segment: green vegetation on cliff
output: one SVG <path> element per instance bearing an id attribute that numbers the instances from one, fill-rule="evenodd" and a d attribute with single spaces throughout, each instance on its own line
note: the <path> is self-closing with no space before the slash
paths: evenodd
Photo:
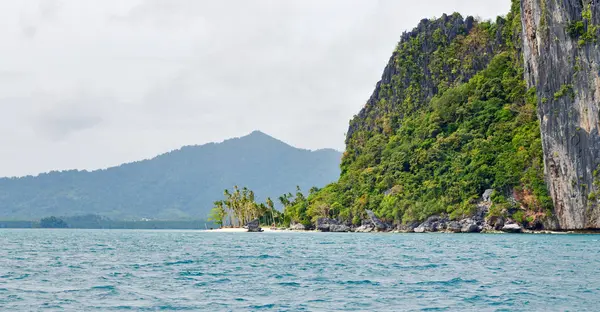
<path id="1" fill-rule="evenodd" d="M 454 219 L 474 213 L 477 201 L 485 189 L 494 188 L 492 214 L 512 214 L 517 218 L 532 220 L 551 212 L 552 204 L 544 181 L 542 148 L 539 123 L 536 116 L 535 90 L 527 90 L 524 82 L 520 40 L 519 1 L 513 1 L 513 8 L 506 18 L 499 17 L 495 22 L 480 22 L 455 14 L 434 20 L 424 20 L 412 32 L 404 34 L 371 98 L 361 112 L 351 121 L 339 181 L 311 194 L 302 209 L 286 210 L 286 216 L 296 220 L 313 220 L 322 216 L 332 216 L 358 224 L 368 208 L 389 222 L 400 223 L 423 220 L 432 215 L 447 213 Z"/>

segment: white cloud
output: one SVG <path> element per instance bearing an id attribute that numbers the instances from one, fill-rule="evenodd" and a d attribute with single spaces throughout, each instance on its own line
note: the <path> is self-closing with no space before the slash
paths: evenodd
<path id="1" fill-rule="evenodd" d="M 242 135 L 260 129 L 296 146 L 313 149 L 327 147 L 342 149 L 349 119 L 358 112 L 370 95 L 402 32 L 416 26 L 420 19 L 457 11 L 487 18 L 508 12 L 510 1 L 475 0 L 463 1 L 433 0 L 420 2 L 389 0 L 233 0 L 211 1 L 183 0 L 114 0 L 92 1 L 66 0 L 21 0 L 0 2 L 0 17 L 6 26 L 0 27 L 0 83 L 0 145 L 9 148 L 0 152 L 0 176 L 29 174 L 56 169 L 78 168 L 92 169 L 148 157 L 188 144 L 200 144 Z"/>

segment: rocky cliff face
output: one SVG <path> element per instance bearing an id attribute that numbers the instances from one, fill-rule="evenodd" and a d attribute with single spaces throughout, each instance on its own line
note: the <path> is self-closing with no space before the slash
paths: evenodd
<path id="1" fill-rule="evenodd" d="M 392 129 L 397 127 L 403 117 L 419 109 L 442 90 L 467 81 L 478 72 L 486 67 L 490 61 L 503 47 L 502 29 L 504 25 L 504 20 L 499 20 L 499 25 L 486 36 L 480 35 L 481 29 L 474 27 L 477 23 L 473 17 L 463 18 L 458 12 L 451 15 L 444 14 L 440 19 L 424 19 L 412 31 L 403 33 L 401 39 L 371 97 L 361 111 L 350 123 L 346 143 L 353 147 L 352 137 L 368 136 L 374 133 L 389 133 Z M 363 146 L 355 146 L 359 149 Z"/>
<path id="2" fill-rule="evenodd" d="M 600 172 L 600 124 L 599 120 L 600 86 L 600 47 L 598 43 L 600 26 L 600 2 L 593 0 L 521 0 L 521 14 L 525 76 L 529 87 L 536 88 L 543 146 L 546 177 L 553 200 L 560 228 L 565 229 L 600 229 L 600 206 L 599 202 Z"/>

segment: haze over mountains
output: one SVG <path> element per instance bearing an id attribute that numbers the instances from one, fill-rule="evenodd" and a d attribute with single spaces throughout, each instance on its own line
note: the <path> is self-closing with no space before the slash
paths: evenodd
<path id="1" fill-rule="evenodd" d="M 0 178 L 0 219 L 13 219 L 32 220 L 51 215 L 68 216 L 95 214 L 121 220 L 135 220 L 143 218 L 170 220 L 205 218 L 212 207 L 213 201 L 221 199 L 223 190 L 237 185 L 246 186 L 254 190 L 259 201 L 269 196 L 275 198 L 285 193 L 294 191 L 297 185 L 306 191 L 313 186 L 322 187 L 338 178 L 341 154 L 337 151 L 329 149 L 313 151 L 298 149 L 256 130 L 247 136 L 199 146 L 188 146 L 150 159 L 92 172 L 75 170 L 49 173 L 19 178 Z"/>

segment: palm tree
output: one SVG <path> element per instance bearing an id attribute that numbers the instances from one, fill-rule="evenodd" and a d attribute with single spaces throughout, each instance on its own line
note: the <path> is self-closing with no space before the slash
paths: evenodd
<path id="1" fill-rule="evenodd" d="M 243 213 L 242 208 L 243 210 L 242 203 L 242 195 L 240 190 L 237 184 L 234 188 L 233 204 L 235 216 L 236 216 L 238 226 L 241 226 L 243 221 Z"/>
<path id="2" fill-rule="evenodd" d="M 224 194 L 225 199 L 219 202 L 215 202 L 215 218 L 217 218 L 216 211 L 222 211 L 216 208 L 222 207 L 222 209 L 225 213 L 224 218 L 228 216 L 230 226 L 242 226 L 248 222 L 258 218 L 259 219 L 267 215 L 267 222 L 269 222 L 267 212 L 271 210 L 271 220 L 273 225 L 275 222 L 275 214 L 276 212 L 273 201 L 269 198 L 267 198 L 266 204 L 262 203 L 260 204 L 256 203 L 256 196 L 254 192 L 246 187 L 240 188 L 235 185 L 232 191 L 226 189 L 223 194 Z M 285 203 L 290 204 L 290 200 L 294 196 L 290 193 L 280 196 L 280 201 L 286 205 Z"/>
<path id="3" fill-rule="evenodd" d="M 275 207 L 274 209 L 274 204 L 270 197 L 269 196 L 266 200 L 266 205 L 271 214 L 271 218 L 272 224 L 273 226 L 275 223 L 274 217 L 274 213 Z"/>
<path id="4" fill-rule="evenodd" d="M 225 199 L 224 203 L 226 207 L 227 212 L 229 217 L 229 224 L 232 228 L 234 226 L 233 219 L 234 212 L 233 210 L 234 208 L 232 198 L 233 195 L 226 189 L 224 192 Z"/>
<path id="5" fill-rule="evenodd" d="M 278 198 L 281 204 L 285 207 L 289 206 L 291 204 L 290 199 L 294 196 L 290 193 L 286 194 L 281 195 L 279 198 Z"/>
<path id="6" fill-rule="evenodd" d="M 309 195 L 311 195 L 319 191 L 319 188 L 315 187 L 311 187 L 313 188 L 310 188 L 309 193 Z"/>

